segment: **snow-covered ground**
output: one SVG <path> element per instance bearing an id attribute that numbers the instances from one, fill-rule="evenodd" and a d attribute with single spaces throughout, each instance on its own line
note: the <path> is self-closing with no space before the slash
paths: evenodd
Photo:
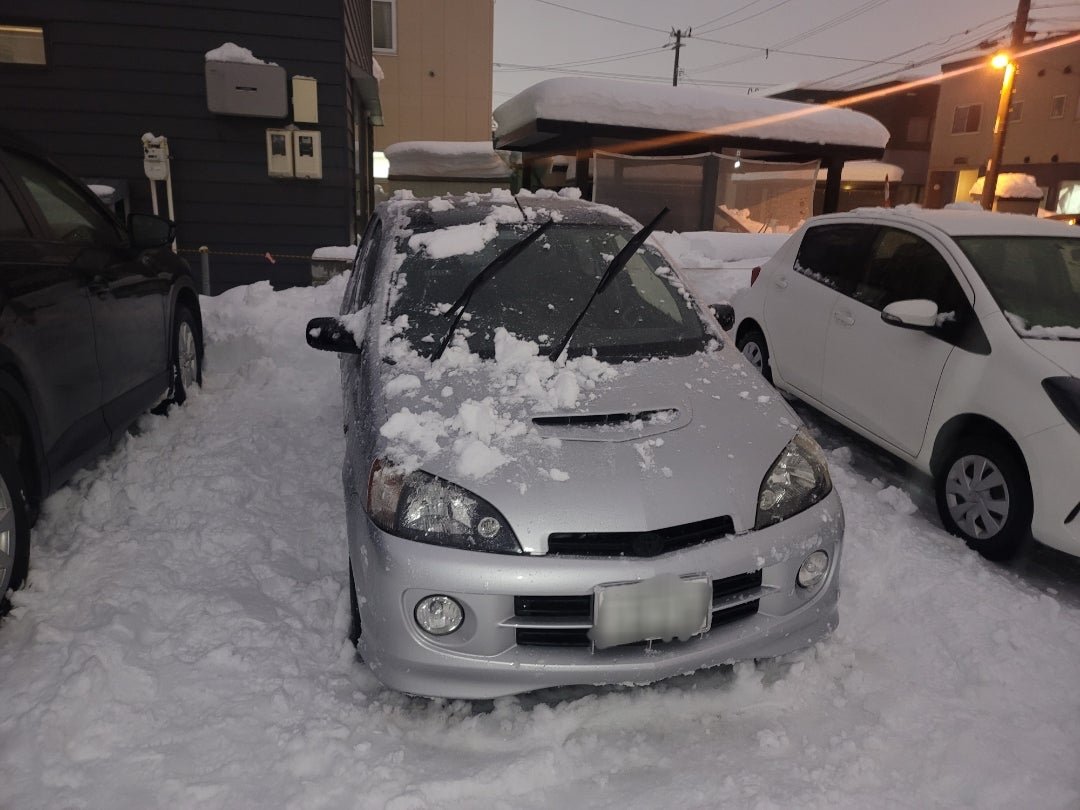
<path id="1" fill-rule="evenodd" d="M 208 340 L 205 388 L 167 417 L 146 416 L 113 453 L 48 500 L 37 528 L 30 587 L 14 596 L 15 611 L 0 624 L 0 807 L 7 808 L 517 808 L 540 807 L 699 808 L 1075 808 L 1080 805 L 1080 566 L 1047 550 L 1033 550 L 1008 569 L 985 562 L 939 528 L 924 484 L 832 423 L 809 417 L 830 456 L 848 519 L 839 629 L 829 640 L 780 662 L 713 670 L 641 688 L 572 688 L 489 702 L 432 702 L 386 691 L 355 656 L 348 642 L 343 501 L 340 488 L 341 410 L 336 358 L 305 347 L 302 329 L 309 316 L 336 313 L 343 278 L 321 287 L 273 293 L 265 283 L 204 300 Z"/>

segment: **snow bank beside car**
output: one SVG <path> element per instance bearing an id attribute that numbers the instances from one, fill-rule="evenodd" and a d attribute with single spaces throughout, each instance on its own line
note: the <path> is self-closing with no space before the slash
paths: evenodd
<path id="1" fill-rule="evenodd" d="M 711 232 L 656 232 L 652 237 L 669 256 L 703 302 L 707 304 L 730 300 L 738 290 L 749 286 L 751 270 L 765 262 L 789 239 L 790 234 L 762 234 Z"/>

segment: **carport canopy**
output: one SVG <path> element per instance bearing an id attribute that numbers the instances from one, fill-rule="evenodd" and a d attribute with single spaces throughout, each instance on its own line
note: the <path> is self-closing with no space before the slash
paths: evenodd
<path id="1" fill-rule="evenodd" d="M 842 166 L 848 160 L 880 160 L 890 135 L 886 127 L 871 116 L 834 106 L 808 104 L 751 95 L 742 96 L 703 86 L 672 86 L 583 77 L 566 77 L 543 81 L 519 93 L 495 109 L 496 148 L 523 152 L 536 157 L 559 154 L 577 155 L 579 183 L 585 176 L 585 163 L 596 149 L 632 155 L 674 155 L 739 150 L 743 158 L 802 161 L 818 158 L 827 172 L 824 210 L 834 210 L 839 197 Z"/>

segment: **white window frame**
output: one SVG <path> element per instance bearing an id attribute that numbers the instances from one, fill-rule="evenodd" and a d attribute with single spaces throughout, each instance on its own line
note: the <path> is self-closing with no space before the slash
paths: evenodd
<path id="1" fill-rule="evenodd" d="M 372 19 L 372 47 L 374 53 L 396 54 L 397 50 L 398 40 L 397 5 L 397 0 L 372 0 L 371 4 L 372 14 L 374 14 L 374 9 L 377 2 L 388 3 L 391 7 L 391 47 L 388 48 L 376 47 L 374 43 L 374 19 Z"/>
<path id="2" fill-rule="evenodd" d="M 1050 118 L 1054 120 L 1065 118 L 1065 112 L 1067 104 L 1067 94 L 1054 94 L 1050 100 Z M 1055 115 L 1055 104 L 1060 98 L 1060 113 Z"/>

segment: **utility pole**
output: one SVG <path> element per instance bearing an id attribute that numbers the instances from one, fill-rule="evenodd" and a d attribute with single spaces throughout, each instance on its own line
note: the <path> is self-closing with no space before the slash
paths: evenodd
<path id="1" fill-rule="evenodd" d="M 692 33 L 692 28 L 685 31 L 672 29 L 671 36 L 675 37 L 675 42 L 673 46 L 674 52 L 673 87 L 678 85 L 679 70 L 680 51 L 683 46 L 682 40 L 684 36 L 688 39 Z"/>
<path id="2" fill-rule="evenodd" d="M 986 210 L 992 210 L 994 202 L 998 177 L 1003 154 L 1013 87 L 1017 70 L 1016 55 L 1023 46 L 1031 4 L 1030 0 L 1019 0 L 1016 17 L 1013 27 L 1009 52 L 1007 57 L 994 127 L 994 138 L 991 156 L 988 161 L 981 201 L 982 207 Z"/>

